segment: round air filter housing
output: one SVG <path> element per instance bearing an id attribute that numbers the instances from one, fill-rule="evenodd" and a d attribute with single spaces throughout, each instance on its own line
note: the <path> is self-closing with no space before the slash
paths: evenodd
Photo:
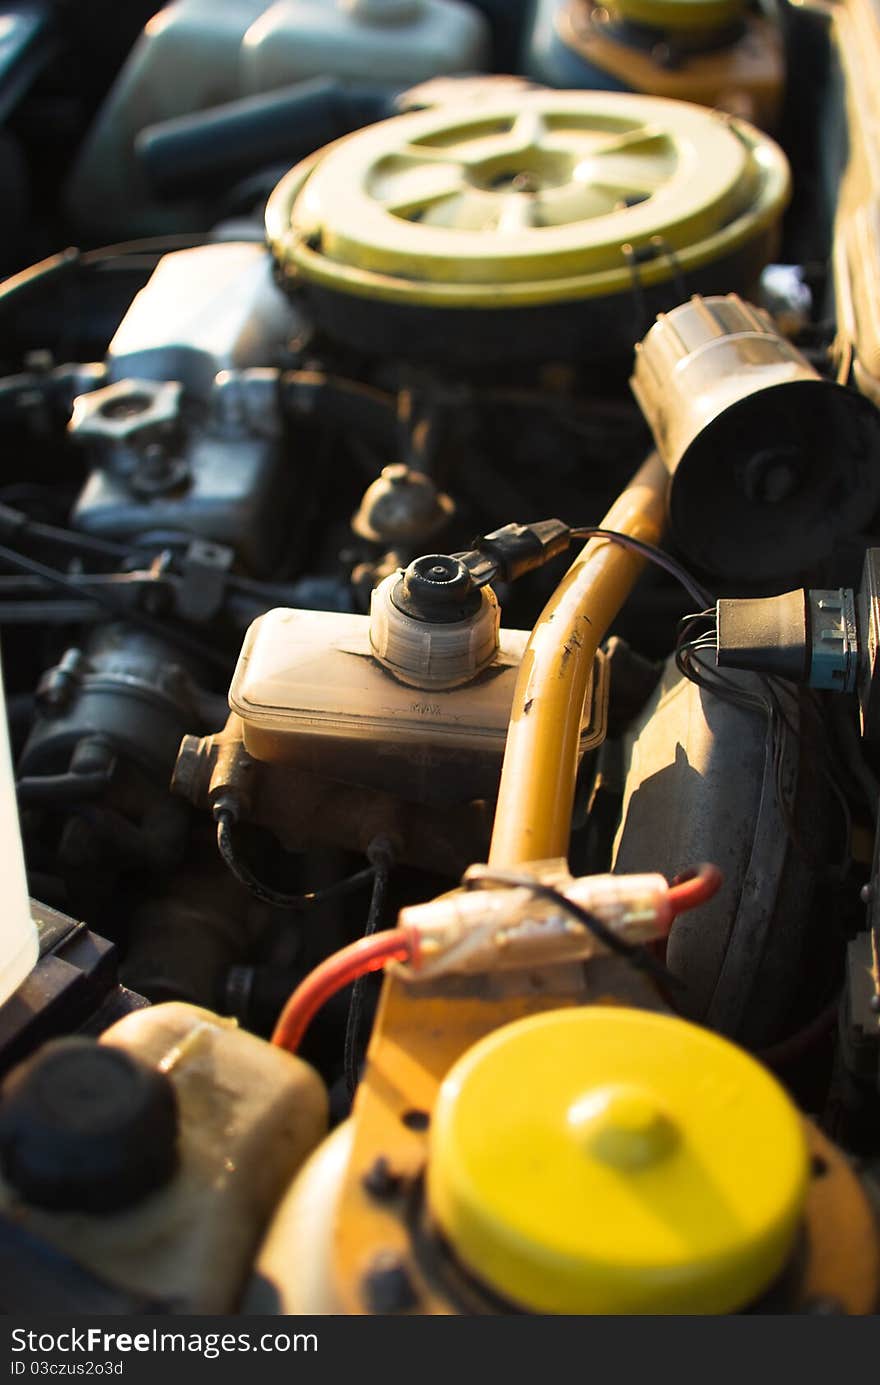
<path id="1" fill-rule="evenodd" d="M 789 190 L 789 168 L 782 150 L 750 125 L 683 102 L 610 92 L 557 92 L 538 88 L 465 105 L 445 104 L 392 118 L 337 141 L 296 167 L 277 186 L 266 207 L 267 237 L 289 282 L 302 288 L 317 326 L 360 350 L 433 360 L 605 358 L 628 351 L 656 313 L 696 291 L 747 290 L 771 254 Z"/>

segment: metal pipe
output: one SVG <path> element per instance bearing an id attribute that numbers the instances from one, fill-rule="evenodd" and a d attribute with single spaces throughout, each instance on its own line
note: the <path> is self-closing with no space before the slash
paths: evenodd
<path id="1" fill-rule="evenodd" d="M 596 650 L 643 568 L 644 559 L 610 541 L 593 539 L 582 549 L 539 617 L 526 647 L 514 692 L 489 858 L 491 866 L 504 867 L 567 855 L 584 703 Z M 665 517 L 669 476 L 657 454 L 652 454 L 609 510 L 601 525 L 654 544 L 661 539 Z"/>

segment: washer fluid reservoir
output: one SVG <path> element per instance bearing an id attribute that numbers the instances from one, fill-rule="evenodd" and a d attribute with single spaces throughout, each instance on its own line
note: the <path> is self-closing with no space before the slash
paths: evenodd
<path id="1" fill-rule="evenodd" d="M 488 28 L 482 14 L 458 0 L 328 0 L 281 0 L 267 9 L 249 31 L 242 49 L 242 85 L 246 91 L 260 92 L 312 77 L 332 74 L 337 78 L 376 85 L 407 86 L 447 73 L 481 70 L 490 57 Z"/>

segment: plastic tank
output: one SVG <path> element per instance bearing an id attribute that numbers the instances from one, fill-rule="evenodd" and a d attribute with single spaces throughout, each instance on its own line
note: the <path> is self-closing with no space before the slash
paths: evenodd
<path id="1" fill-rule="evenodd" d="M 0 881 L 2 885 L 3 915 L 0 927 L 0 1003 L 4 1002 L 24 979 L 35 964 L 38 956 L 38 934 L 31 913 L 19 824 L 12 766 L 7 730 L 5 701 L 2 676 L 0 672 Z"/>
<path id="2" fill-rule="evenodd" d="M 370 621 L 361 615 L 279 608 L 260 616 L 248 630 L 229 692 L 230 707 L 242 719 L 244 747 L 255 760 L 287 765 L 343 781 L 397 793 L 411 801 L 447 803 L 494 795 L 497 788 L 518 668 L 529 632 L 501 629 L 497 655 L 481 675 L 462 687 L 421 689 L 400 682 L 377 661 L 370 639 Z M 607 692 L 604 660 L 596 661 L 580 748 L 585 751 L 603 739 Z"/>
<path id="3" fill-rule="evenodd" d="M 411 85 L 441 74 L 477 70 L 488 64 L 489 36 L 487 23 L 475 9 L 456 0 L 320 0 L 281 0 L 267 9 L 246 34 L 242 54 L 242 90 L 255 93 L 302 79 L 329 74 L 339 78 L 379 85 Z"/>
<path id="4" fill-rule="evenodd" d="M 256 94 L 320 75 L 373 86 L 407 86 L 441 74 L 480 69 L 486 65 L 490 49 L 488 24 L 480 13 L 458 0 L 289 0 L 269 6 L 265 0 L 175 0 L 150 19 L 114 83 L 77 158 L 67 190 L 68 212 L 79 227 L 109 237 L 127 234 L 132 227 L 145 233 L 200 225 L 200 209 L 195 203 L 189 216 L 181 200 L 169 209 L 158 204 L 134 150 L 139 131 L 173 118 L 210 109 L 249 94 Z"/>
<path id="5" fill-rule="evenodd" d="M 149 188 L 134 155 L 134 138 L 140 130 L 152 124 L 229 101 L 239 94 L 239 56 L 246 31 L 266 8 L 265 0 L 177 0 L 152 17 L 129 55 L 100 110 L 75 163 L 67 192 L 68 210 L 78 225 L 109 235 L 127 230 L 131 206 L 142 205 L 149 200 Z M 177 207 L 166 212 L 165 219 L 170 229 L 182 223 Z M 163 228 L 159 217 L 150 226 L 158 231 Z"/>
<path id="6" fill-rule="evenodd" d="M 201 1314 L 233 1313 L 252 1267 L 263 1229 L 299 1168 L 327 1131 L 328 1095 L 318 1074 L 304 1061 L 239 1028 L 236 1022 L 195 1006 L 172 1001 L 134 1012 L 104 1031 L 97 1047 L 119 1049 L 160 1073 L 172 1089 L 176 1111 L 176 1159 L 170 1173 L 146 1195 L 120 1193 L 131 1173 L 112 1154 L 104 1178 L 116 1185 L 117 1206 L 88 1212 L 68 1198 L 41 1205 L 8 1180 L 8 1168 L 0 1174 L 0 1213 L 43 1244 L 45 1256 L 60 1251 L 60 1275 L 68 1257 L 97 1277 L 105 1305 L 109 1295 L 165 1312 Z M 60 1124 L 58 1139 L 82 1155 L 75 1173 L 79 1183 L 86 1175 L 83 1141 L 94 1119 L 88 1108 L 75 1126 Z M 115 1120 L 118 1158 L 124 1155 L 133 1105 L 123 1102 Z M 63 1182 L 44 1154 L 37 1171 L 46 1179 L 47 1169 Z M 168 1134 L 154 1124 L 151 1134 L 154 1145 Z"/>

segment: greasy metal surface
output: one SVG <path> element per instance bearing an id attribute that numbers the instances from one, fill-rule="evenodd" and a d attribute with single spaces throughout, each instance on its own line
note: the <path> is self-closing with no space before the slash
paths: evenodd
<path id="1" fill-rule="evenodd" d="M 385 791 L 353 785 L 286 765 L 254 761 L 243 748 L 241 719 L 232 713 L 224 730 L 203 739 L 185 737 L 175 771 L 173 790 L 204 809 L 220 796 L 230 794 L 240 801 L 243 819 L 271 828 L 288 850 L 301 850 L 316 846 L 337 846 L 363 852 L 377 835 L 393 838 L 400 861 L 420 866 L 428 861 L 436 872 L 458 878 L 476 855 L 486 854 L 490 825 L 486 805 L 477 802 L 446 807 L 414 804 Z"/>

